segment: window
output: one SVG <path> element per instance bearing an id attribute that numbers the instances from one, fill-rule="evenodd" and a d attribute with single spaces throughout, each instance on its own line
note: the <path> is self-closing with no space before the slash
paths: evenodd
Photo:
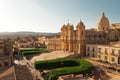
<path id="1" fill-rule="evenodd" d="M 115 59 L 112 57 L 111 60 L 113 64 L 115 60 Z"/>
<path id="2" fill-rule="evenodd" d="M 93 48 L 93 52 L 95 52 L 94 46 Z"/>
<path id="3" fill-rule="evenodd" d="M 1 63 L 0 66 L 1 67 L 2 67 Z"/>
<path id="4" fill-rule="evenodd" d="M 87 51 L 89 51 L 90 50 L 88 46 Z"/>
<path id="5" fill-rule="evenodd" d="M 98 55 L 98 58 L 101 59 L 101 55 Z"/>
<path id="6" fill-rule="evenodd" d="M 118 57 L 118 64 L 120 64 L 120 57 Z"/>
<path id="7" fill-rule="evenodd" d="M 107 61 L 107 56 L 106 57 L 105 55 L 104 60 Z"/>
<path id="8" fill-rule="evenodd" d="M 95 54 L 92 54 L 92 57 L 95 57 Z"/>
<path id="9" fill-rule="evenodd" d="M 112 53 L 114 56 L 114 49 L 112 49 Z"/>

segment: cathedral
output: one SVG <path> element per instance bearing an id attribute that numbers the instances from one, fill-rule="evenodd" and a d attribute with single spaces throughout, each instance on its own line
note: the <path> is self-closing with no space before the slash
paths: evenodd
<path id="1" fill-rule="evenodd" d="M 85 52 L 85 49 L 84 51 L 86 42 L 85 37 L 85 33 L 86 35 L 85 30 L 85 26 L 81 20 L 77 25 L 76 28 L 76 30 L 74 30 L 74 26 L 68 23 L 67 25 L 63 25 L 63 27 L 61 29 L 61 48 L 63 51 L 67 51 L 76 53 L 80 55 L 81 56 L 83 56 Z"/>
<path id="2" fill-rule="evenodd" d="M 97 28 L 98 29 L 87 29 L 86 32 L 86 41 L 88 44 L 92 44 L 90 43 L 95 44 L 108 44 L 110 42 L 118 41 L 119 39 L 119 31 L 117 29 L 113 29 L 113 26 L 111 26 L 108 19 L 105 15 L 103 11 L 102 15 L 98 21 Z"/>
<path id="3" fill-rule="evenodd" d="M 74 30 L 74 25 L 72 25 L 69 23 L 67 25 L 63 25 L 61 29 L 61 32 L 60 32 L 59 38 L 57 37 L 57 41 L 54 40 L 53 43 L 51 43 L 52 41 L 50 41 L 48 42 L 48 47 L 49 47 L 49 49 L 51 49 L 51 50 L 57 50 L 57 48 L 52 49 L 52 47 L 51 46 L 54 46 L 55 47 L 54 45 L 54 42 L 58 42 L 59 45 L 59 50 L 68 51 L 68 52 L 74 52 L 76 54 L 80 56 L 85 56 L 86 55 L 86 46 L 87 44 L 109 44 L 110 42 L 114 42 L 119 40 L 119 36 L 120 36 L 120 34 L 119 31 L 117 30 L 117 28 L 119 29 L 119 26 L 117 26 L 117 28 L 115 28 L 116 26 L 112 26 L 113 24 L 111 25 L 108 18 L 106 17 L 104 11 L 99 19 L 97 24 L 97 28 L 94 29 L 85 29 L 85 26 L 84 23 L 81 21 L 76 25 L 76 29 Z M 60 41 L 59 43 L 58 41 Z M 57 43 L 55 45 L 57 45 Z M 49 46 L 49 44 L 51 45 Z M 53 39 L 50 39 L 53 40 Z M 58 40 L 58 39 L 60 39 Z M 115 25 L 115 24 L 114 24 Z M 48 40 L 49 40 L 49 39 Z"/>

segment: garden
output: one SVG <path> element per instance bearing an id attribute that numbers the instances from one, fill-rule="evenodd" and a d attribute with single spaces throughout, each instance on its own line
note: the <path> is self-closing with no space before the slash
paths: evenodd
<path id="1" fill-rule="evenodd" d="M 93 68 L 93 65 L 89 62 L 82 59 L 68 58 L 60 58 L 56 59 L 48 60 L 40 61 L 36 61 L 34 64 L 35 69 L 40 70 L 38 71 L 46 70 L 50 70 L 50 73 L 47 80 L 57 80 L 58 77 L 63 75 L 74 74 L 89 74 L 90 73 L 92 68 Z"/>

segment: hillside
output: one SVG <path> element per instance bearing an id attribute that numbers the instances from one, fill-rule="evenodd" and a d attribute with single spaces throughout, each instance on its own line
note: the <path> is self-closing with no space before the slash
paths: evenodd
<path id="1" fill-rule="evenodd" d="M 25 37 L 31 35 L 38 36 L 42 35 L 46 36 L 59 35 L 61 33 L 57 32 L 59 33 L 49 33 L 45 32 L 47 33 L 43 32 L 29 32 L 25 31 L 27 32 L 23 31 L 25 32 L 19 31 L 21 32 L 0 32 L 0 39 L 7 38 L 15 38 L 19 36 L 21 37 Z"/>

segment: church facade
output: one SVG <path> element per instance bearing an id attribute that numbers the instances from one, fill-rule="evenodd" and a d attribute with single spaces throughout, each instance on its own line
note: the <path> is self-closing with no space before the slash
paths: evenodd
<path id="1" fill-rule="evenodd" d="M 85 50 L 84 50 L 86 46 L 85 33 L 86 35 L 85 30 L 85 26 L 81 20 L 77 25 L 76 28 L 76 30 L 74 30 L 74 26 L 68 23 L 67 25 L 63 25 L 63 27 L 61 29 L 61 38 L 60 36 L 61 40 L 61 50 L 66 51 L 73 52 L 80 55 L 80 56 L 84 56 L 85 54 Z"/>

